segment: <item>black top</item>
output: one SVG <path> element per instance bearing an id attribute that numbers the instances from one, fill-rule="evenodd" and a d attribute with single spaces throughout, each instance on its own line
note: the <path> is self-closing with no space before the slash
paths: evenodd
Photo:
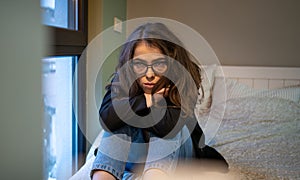
<path id="1" fill-rule="evenodd" d="M 111 86 L 109 86 L 105 95 L 102 102 L 101 107 L 99 111 L 100 118 L 100 122 L 103 128 L 107 131 L 113 132 L 118 129 L 128 124 L 131 124 L 138 119 L 133 117 L 136 114 L 140 116 L 138 120 L 140 127 L 146 127 L 141 129 L 146 131 L 151 132 L 158 137 L 163 138 L 172 138 L 181 130 L 184 125 L 189 129 L 196 154 L 196 158 L 201 159 L 218 160 L 222 165 L 222 171 L 226 170 L 227 172 L 228 165 L 225 159 L 214 149 L 206 145 L 205 144 L 205 140 L 203 132 L 196 120 L 195 116 L 191 117 L 184 118 L 180 116 L 181 109 L 177 107 L 167 98 L 165 99 L 167 104 L 166 108 L 162 108 L 159 106 L 153 106 L 150 108 L 147 107 L 145 97 L 142 91 L 138 94 L 132 96 L 120 95 L 124 93 L 119 92 L 119 87 L 117 90 Z M 153 117 L 159 114 L 160 119 Z M 154 125 L 148 127 L 149 122 Z M 116 113 L 115 109 L 119 109 Z M 154 111 L 154 113 L 149 114 Z M 143 121 L 145 123 L 143 126 Z"/>

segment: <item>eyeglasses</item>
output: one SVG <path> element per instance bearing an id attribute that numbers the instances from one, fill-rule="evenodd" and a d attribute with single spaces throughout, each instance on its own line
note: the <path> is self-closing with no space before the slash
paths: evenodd
<path id="1" fill-rule="evenodd" d="M 151 67 L 151 68 L 155 74 L 162 74 L 166 72 L 168 68 L 168 61 L 166 59 L 162 59 L 156 60 L 151 64 L 147 64 L 145 61 L 137 59 L 131 61 L 131 65 L 135 73 L 140 75 L 141 74 L 145 74 L 148 70 L 149 67 Z"/>

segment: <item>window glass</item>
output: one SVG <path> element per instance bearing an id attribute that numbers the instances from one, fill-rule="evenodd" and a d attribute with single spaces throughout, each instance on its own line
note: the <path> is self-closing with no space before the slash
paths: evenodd
<path id="1" fill-rule="evenodd" d="M 85 111 L 85 99 L 77 95 L 84 93 L 85 69 L 80 70 L 81 73 L 79 78 L 75 69 L 78 62 L 78 58 L 85 47 L 87 33 L 85 18 L 87 14 L 87 1 L 83 0 L 40 0 L 40 4 L 42 11 L 43 19 L 42 23 L 46 26 L 52 26 L 48 28 L 53 34 L 51 44 L 54 47 L 49 54 L 49 57 L 42 58 L 43 70 L 42 77 L 44 108 L 44 124 L 43 128 L 44 136 L 44 179 L 51 180 L 69 179 L 84 163 L 86 152 L 86 140 L 78 124 L 78 120 L 85 127 L 83 119 Z M 80 31 L 77 24 L 81 24 Z M 77 110 L 80 105 L 80 111 Z"/>
<path id="2" fill-rule="evenodd" d="M 73 163 L 74 150 L 77 146 L 77 135 L 74 117 L 73 110 L 76 105 L 76 101 L 74 104 L 73 96 L 76 91 L 73 86 L 73 79 L 76 81 L 73 76 L 74 72 L 74 63 L 76 63 L 76 57 L 52 57 L 42 59 L 43 65 L 43 72 L 42 83 L 44 106 L 44 130 L 43 128 L 44 136 L 44 179 L 50 180 L 63 179 L 68 179 L 72 174 L 74 164 Z"/>
<path id="3" fill-rule="evenodd" d="M 77 8 L 77 0 L 40 0 L 41 8 L 42 8 L 43 22 L 46 25 L 62 28 L 68 29 L 77 30 L 78 13 Z"/>

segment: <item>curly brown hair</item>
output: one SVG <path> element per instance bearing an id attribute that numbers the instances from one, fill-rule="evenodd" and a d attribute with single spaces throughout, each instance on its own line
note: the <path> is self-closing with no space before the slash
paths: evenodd
<path id="1" fill-rule="evenodd" d="M 136 94 L 141 91 L 141 89 L 136 80 L 136 76 L 130 67 L 129 62 L 132 60 L 136 47 L 142 42 L 151 47 L 157 48 L 167 57 L 173 61 L 169 69 L 171 69 L 161 78 L 151 92 L 154 93 L 162 88 L 169 87 L 168 95 L 170 100 L 174 105 L 182 110 L 182 115 L 187 116 L 193 116 L 194 109 L 199 93 L 199 88 L 202 92 L 203 97 L 203 89 L 201 83 L 200 67 L 197 62 L 192 60 L 192 56 L 183 46 L 182 42 L 162 23 L 147 23 L 135 29 L 127 39 L 122 48 L 119 59 L 119 62 L 116 68 L 116 73 L 118 77 L 118 86 L 128 90 L 132 94 Z"/>

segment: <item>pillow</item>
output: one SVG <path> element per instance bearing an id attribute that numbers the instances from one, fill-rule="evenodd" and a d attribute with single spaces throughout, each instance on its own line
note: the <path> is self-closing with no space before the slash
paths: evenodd
<path id="1" fill-rule="evenodd" d="M 195 107 L 194 112 L 199 124 L 203 131 L 206 137 L 204 142 L 208 145 L 214 144 L 214 138 L 217 133 L 219 127 L 222 121 L 227 104 L 226 104 L 228 100 L 243 98 L 248 97 L 254 98 L 255 97 L 261 97 L 261 98 L 265 97 L 289 100 L 298 103 L 300 98 L 300 87 L 296 86 L 270 90 L 260 90 L 252 88 L 246 85 L 242 84 L 235 80 L 217 77 L 214 81 L 213 91 L 211 96 L 212 101 L 211 106 L 205 108 L 201 104 Z"/>
<path id="2" fill-rule="evenodd" d="M 293 86 L 275 89 L 264 90 L 260 89 L 255 89 L 244 84 L 238 82 L 237 80 L 227 79 L 224 80 L 219 78 L 216 78 L 215 82 L 215 86 L 213 90 L 213 102 L 215 99 L 218 103 L 219 102 L 217 98 L 222 94 L 227 97 L 225 98 L 227 99 L 231 99 L 245 97 L 251 97 L 249 96 L 256 97 L 275 97 L 285 99 L 299 103 L 300 97 L 300 85 Z M 221 88 L 223 82 L 223 85 L 225 82 L 225 88 Z"/>
<path id="3" fill-rule="evenodd" d="M 200 113 L 203 113 L 208 112 L 211 106 L 212 100 L 212 91 L 215 78 L 215 74 L 217 66 L 216 64 L 211 64 L 213 65 L 208 65 L 200 67 L 201 68 L 201 72 L 202 82 L 201 82 L 203 89 L 203 94 L 201 90 L 202 89 L 199 89 L 199 93 L 198 100 L 196 106 L 196 107 Z M 202 94 L 203 96 L 203 98 L 201 100 Z"/>
<path id="4" fill-rule="evenodd" d="M 300 97 L 300 86 L 294 86 L 292 87 L 286 87 L 277 89 L 273 89 L 268 91 L 263 91 L 256 93 L 256 96 L 261 97 L 276 97 L 289 100 L 294 102 L 299 103 Z"/>

